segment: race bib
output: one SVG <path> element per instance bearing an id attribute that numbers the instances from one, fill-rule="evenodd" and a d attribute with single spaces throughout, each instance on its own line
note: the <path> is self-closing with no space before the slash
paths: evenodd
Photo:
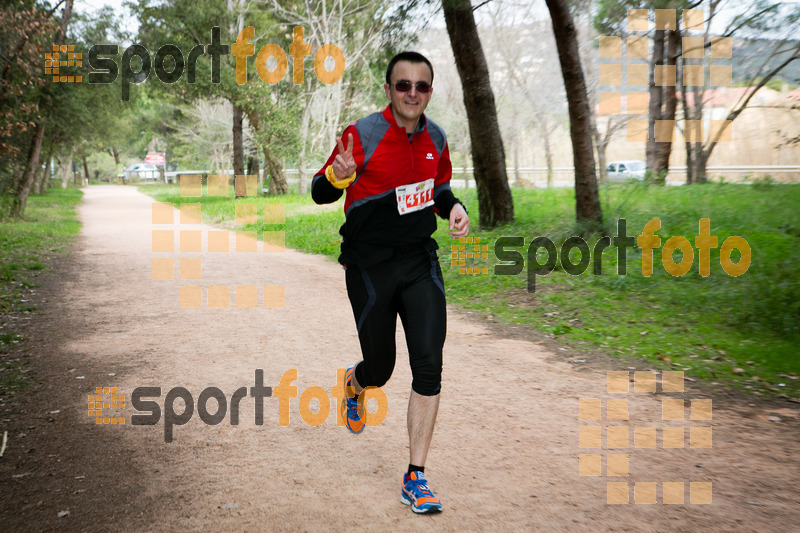
<path id="1" fill-rule="evenodd" d="M 399 215 L 403 215 L 412 212 L 421 210 L 434 204 L 433 196 L 434 184 L 434 179 L 429 179 L 422 182 L 401 186 L 396 188 L 396 196 Z"/>

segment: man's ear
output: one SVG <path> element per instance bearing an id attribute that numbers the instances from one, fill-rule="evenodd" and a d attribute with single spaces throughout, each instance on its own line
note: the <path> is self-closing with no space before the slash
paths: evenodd
<path id="1" fill-rule="evenodd" d="M 391 100 L 390 89 L 390 85 L 385 83 L 384 86 L 385 92 L 387 99 Z"/>

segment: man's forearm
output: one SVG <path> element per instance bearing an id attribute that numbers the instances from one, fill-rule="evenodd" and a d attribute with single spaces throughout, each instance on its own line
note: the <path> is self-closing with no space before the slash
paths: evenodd
<path id="1" fill-rule="evenodd" d="M 445 219 L 449 219 L 450 212 L 455 204 L 460 203 L 449 188 L 440 191 L 434 198 L 434 207 L 438 210 L 439 216 Z"/>
<path id="2" fill-rule="evenodd" d="M 312 198 L 316 204 L 326 204 L 336 202 L 343 194 L 343 189 L 338 189 L 332 185 L 324 175 L 320 174 L 313 177 L 311 190 Z"/>

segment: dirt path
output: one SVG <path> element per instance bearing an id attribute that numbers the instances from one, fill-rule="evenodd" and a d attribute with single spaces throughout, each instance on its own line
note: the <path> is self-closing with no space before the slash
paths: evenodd
<path id="1" fill-rule="evenodd" d="M 334 410 L 323 425 L 313 428 L 301 420 L 297 397 L 291 400 L 289 427 L 278 426 L 278 398 L 264 399 L 264 425 L 254 425 L 253 398 L 241 399 L 239 426 L 230 426 L 230 413 L 218 426 L 203 425 L 196 412 L 189 423 L 175 428 L 173 443 L 164 443 L 164 420 L 153 426 L 130 426 L 131 405 L 126 408 L 127 425 L 95 425 L 87 413 L 87 396 L 98 386 L 117 387 L 128 395 L 136 386 L 161 386 L 160 406 L 170 388 L 184 386 L 197 398 L 204 387 L 217 386 L 229 398 L 238 387 L 253 387 L 255 369 L 263 369 L 265 385 L 276 387 L 284 371 L 296 368 L 298 394 L 313 385 L 331 392 L 337 370 L 354 362 L 359 347 L 339 265 L 324 258 L 292 252 L 274 253 L 182 254 L 202 258 L 202 282 L 151 281 L 151 264 L 151 244 L 151 199 L 128 187 L 90 186 L 79 212 L 84 225 L 72 259 L 49 292 L 40 319 L 27 330 L 31 369 L 43 385 L 4 414 L 3 427 L 10 428 L 8 448 L 0 463 L 0 521 L 9 530 L 273 531 L 385 531 L 454 530 L 477 531 L 790 531 L 800 523 L 800 475 L 797 413 L 784 408 L 781 422 L 767 421 L 768 412 L 759 406 L 714 400 L 713 422 L 685 421 L 661 422 L 661 398 L 707 398 L 699 391 L 675 394 L 607 393 L 605 371 L 577 371 L 536 343 L 498 338 L 490 330 L 450 310 L 441 408 L 427 471 L 446 512 L 435 516 L 417 516 L 399 502 L 401 474 L 408 461 L 405 416 L 410 380 L 404 341 L 398 338 L 398 366 L 385 389 L 390 404 L 385 422 L 355 437 L 336 425 Z M 578 420 L 578 398 L 628 398 L 630 420 L 607 424 L 629 426 L 631 445 L 635 426 L 713 427 L 713 449 L 690 449 L 688 429 L 685 449 L 662 449 L 660 430 L 657 449 L 582 450 L 578 446 L 579 426 L 606 424 Z M 284 309 L 180 309 L 178 296 L 180 285 L 286 286 Z M 629 477 L 581 477 L 578 456 L 582 454 L 629 453 Z M 619 481 L 636 482 L 657 482 L 657 504 L 607 505 L 606 481 Z M 686 482 L 685 505 L 661 504 L 663 481 Z M 689 482 L 712 482 L 713 504 L 689 505 Z"/>

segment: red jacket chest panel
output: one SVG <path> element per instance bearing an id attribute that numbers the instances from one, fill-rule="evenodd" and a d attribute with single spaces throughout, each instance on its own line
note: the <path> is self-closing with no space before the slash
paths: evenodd
<path id="1" fill-rule="evenodd" d="M 436 178 L 439 161 L 439 155 L 433 142 L 426 131 L 414 134 L 412 142 L 409 142 L 404 130 L 399 128 L 390 128 L 380 143 L 369 161 L 365 170 L 353 186 L 357 189 L 363 187 L 367 195 L 378 194 L 399 186 L 423 181 Z"/>

